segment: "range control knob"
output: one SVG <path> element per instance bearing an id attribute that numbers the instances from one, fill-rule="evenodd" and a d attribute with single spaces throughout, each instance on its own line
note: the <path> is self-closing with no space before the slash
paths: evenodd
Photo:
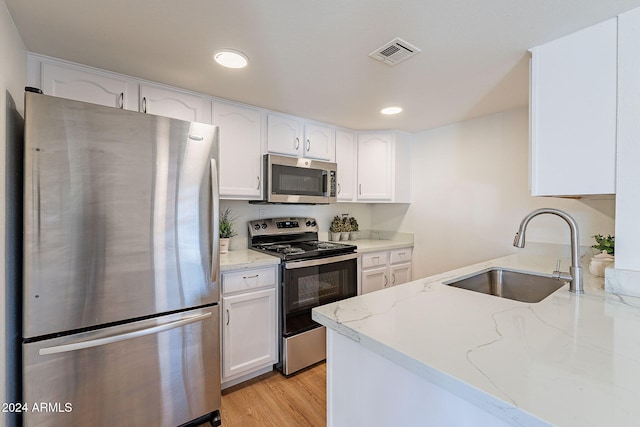
<path id="1" fill-rule="evenodd" d="M 256 231 L 260 230 L 260 226 L 259 224 L 255 224 L 253 227 L 255 231 L 256 229 Z"/>
<path id="2" fill-rule="evenodd" d="M 266 229 L 267 228 L 267 224 L 266 223 L 262 223 L 261 227 L 263 228 L 261 229 Z"/>
<path id="3" fill-rule="evenodd" d="M 317 225 L 315 220 L 311 222 L 311 225 L 315 227 Z"/>
<path id="4" fill-rule="evenodd" d="M 312 225 L 312 222 L 308 220 L 306 222 L 306 226 L 309 227 Z"/>

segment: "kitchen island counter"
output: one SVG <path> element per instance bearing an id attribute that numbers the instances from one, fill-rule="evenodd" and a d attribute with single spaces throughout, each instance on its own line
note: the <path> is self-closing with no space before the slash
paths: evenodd
<path id="1" fill-rule="evenodd" d="M 328 327 L 328 426 L 346 425 L 347 414 L 359 409 L 347 409 L 333 398 L 346 391 L 379 397 L 388 391 L 377 389 L 375 378 L 395 371 L 404 379 L 390 392 L 382 403 L 379 398 L 363 404 L 363 410 L 378 412 L 382 421 L 385 406 L 403 405 L 403 408 L 390 408 L 396 422 L 404 420 L 417 425 L 424 414 L 432 423 L 440 410 L 441 421 L 463 418 L 467 410 L 467 421 L 474 420 L 474 425 L 490 425 L 471 413 L 476 409 L 507 425 L 618 426 L 637 425 L 640 418 L 640 338 L 640 299 L 605 293 L 602 286 L 604 279 L 591 276 L 585 266 L 585 295 L 570 294 L 566 284 L 539 303 L 524 303 L 447 286 L 444 282 L 496 266 L 517 270 L 549 274 L 555 267 L 555 258 L 519 253 L 466 267 L 313 309 L 313 319 Z M 434 392 L 425 402 L 413 405 L 416 393 L 399 399 L 414 379 Z M 386 368 L 359 377 L 356 372 L 369 364 Z M 355 356 L 359 358 L 346 370 L 345 363 Z M 348 346 L 349 352 L 339 352 Z M 470 409 L 458 409 L 466 404 Z M 351 385 L 350 376 L 357 380 Z"/>

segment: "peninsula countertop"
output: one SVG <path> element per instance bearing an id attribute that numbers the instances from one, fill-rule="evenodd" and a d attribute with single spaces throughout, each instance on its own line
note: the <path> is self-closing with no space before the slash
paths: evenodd
<path id="1" fill-rule="evenodd" d="M 557 258 L 521 253 L 495 259 L 313 309 L 314 320 L 350 338 L 376 353 L 489 412 L 516 425 L 551 425 L 569 426 L 638 425 L 640 414 L 640 299 L 605 293 L 602 279 L 590 275 L 585 265 L 585 295 L 571 295 L 566 284 L 539 303 L 524 303 L 448 286 L 442 283 L 496 266 L 516 270 L 550 274 Z"/>

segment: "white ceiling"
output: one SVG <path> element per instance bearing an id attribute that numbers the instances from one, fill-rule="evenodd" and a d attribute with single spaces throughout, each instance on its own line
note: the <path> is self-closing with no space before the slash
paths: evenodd
<path id="1" fill-rule="evenodd" d="M 389 128 L 419 131 L 528 104 L 528 49 L 640 6 L 639 0 L 243 0 L 4 0 L 29 51 L 64 59 L 241 102 L 357 129 L 382 129 Z M 392 67 L 368 58 L 369 53 L 395 37 L 400 37 L 421 49 L 420 54 Z M 249 68 L 241 70 L 224 69 L 213 62 L 211 53 L 225 47 L 242 51 L 250 58 Z M 379 115 L 381 107 L 400 105 L 405 111 L 398 116 L 386 117 Z"/>

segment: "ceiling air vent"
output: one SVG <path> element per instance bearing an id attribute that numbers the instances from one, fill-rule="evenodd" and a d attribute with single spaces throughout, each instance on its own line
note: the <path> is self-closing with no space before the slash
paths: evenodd
<path id="1" fill-rule="evenodd" d="M 392 66 L 409 58 L 415 55 L 422 50 L 399 38 L 395 38 L 395 39 L 387 43 L 369 54 L 372 58 Z"/>

